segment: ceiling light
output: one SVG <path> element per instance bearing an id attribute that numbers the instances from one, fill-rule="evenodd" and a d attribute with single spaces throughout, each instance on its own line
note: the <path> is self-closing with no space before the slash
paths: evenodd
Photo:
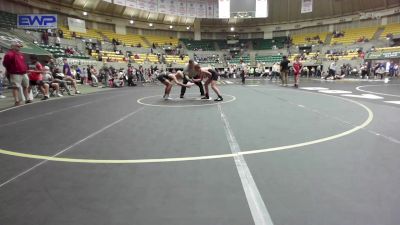
<path id="1" fill-rule="evenodd" d="M 233 31 L 236 29 L 233 27 L 231 27 L 230 30 Z"/>
<path id="2" fill-rule="evenodd" d="M 130 20 L 130 24 L 133 24 L 135 22 L 132 20 Z"/>
<path id="3" fill-rule="evenodd" d="M 87 16 L 88 14 L 85 10 L 83 13 L 84 16 Z"/>
<path id="4" fill-rule="evenodd" d="M 189 30 L 190 28 L 190 26 L 187 26 L 186 29 Z"/>
<path id="5" fill-rule="evenodd" d="M 151 23 L 149 23 L 149 26 L 152 27 L 154 25 Z"/>
<path id="6" fill-rule="evenodd" d="M 174 27 L 171 25 L 168 27 L 171 29 Z"/>

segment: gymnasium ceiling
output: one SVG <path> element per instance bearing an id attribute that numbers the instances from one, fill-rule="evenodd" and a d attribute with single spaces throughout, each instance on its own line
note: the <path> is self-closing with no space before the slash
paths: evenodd
<path id="1" fill-rule="evenodd" d="M 220 25 L 234 23 L 239 25 L 244 24 L 259 25 L 283 23 L 289 22 L 336 17 L 371 11 L 400 6 L 400 0 L 314 0 L 313 13 L 300 14 L 301 0 L 268 0 L 269 6 L 269 18 L 245 19 L 201 19 L 201 26 Z M 108 15 L 117 17 L 130 18 L 141 21 L 149 21 L 170 24 L 193 24 L 195 18 L 187 17 L 182 17 L 150 12 L 126 7 L 109 3 L 101 0 L 46 0 L 47 2 L 62 5 L 89 12 Z"/>

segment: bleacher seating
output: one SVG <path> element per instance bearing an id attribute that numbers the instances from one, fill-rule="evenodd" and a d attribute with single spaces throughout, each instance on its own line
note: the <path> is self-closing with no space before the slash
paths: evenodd
<path id="1" fill-rule="evenodd" d="M 125 56 L 111 51 L 100 51 L 100 53 L 102 57 L 103 60 L 108 60 L 113 61 L 120 62 L 124 61 Z M 98 53 L 96 52 L 92 52 L 92 57 L 98 58 Z"/>
<path id="2" fill-rule="evenodd" d="M 275 37 L 273 38 L 274 42 L 274 43 L 277 47 L 281 49 L 282 48 L 284 48 L 284 46 L 288 38 L 285 36 L 281 36 L 283 37 Z"/>
<path id="3" fill-rule="evenodd" d="M 271 63 L 280 62 L 282 60 L 282 56 L 278 55 L 270 55 L 268 56 L 256 56 L 256 62 L 259 63 Z"/>
<path id="4" fill-rule="evenodd" d="M 91 29 L 86 29 L 86 33 L 76 32 L 75 32 L 77 37 L 85 38 L 90 39 L 96 39 L 102 41 L 103 39 L 103 38 L 100 33 L 95 30 Z"/>
<path id="5" fill-rule="evenodd" d="M 219 55 L 213 54 L 207 54 L 197 55 L 195 54 L 194 56 L 194 60 L 199 63 L 204 64 L 211 64 L 220 63 L 220 59 Z"/>
<path id="6" fill-rule="evenodd" d="M 103 39 L 103 38 L 100 33 L 95 30 L 91 29 L 86 29 L 86 33 L 76 32 L 75 33 L 77 38 L 83 38 L 95 40 L 99 40 L 102 41 Z M 73 38 L 72 37 L 73 31 L 70 31 L 68 28 L 61 25 L 58 25 L 59 29 L 63 30 L 64 36 L 64 38 L 69 39 Z"/>
<path id="7" fill-rule="evenodd" d="M 268 50 L 272 49 L 273 45 L 274 45 L 272 41 L 272 39 L 255 39 L 257 40 L 253 40 L 253 49 L 258 50 Z"/>
<path id="8" fill-rule="evenodd" d="M 328 33 L 329 32 L 323 32 L 321 33 L 311 33 L 297 34 L 292 36 L 292 42 L 294 45 L 298 45 L 315 44 L 319 44 L 319 41 L 324 42 Z M 319 39 L 316 38 L 318 35 Z"/>
<path id="9" fill-rule="evenodd" d="M 181 40 L 186 46 L 188 50 L 197 51 L 197 50 L 210 51 L 215 51 L 214 43 L 212 41 L 206 40 L 198 40 L 198 41 L 186 39 L 181 39 Z"/>
<path id="10" fill-rule="evenodd" d="M 252 42 L 254 51 L 255 50 L 269 50 L 273 49 L 273 46 L 275 46 L 278 48 L 283 48 L 286 40 L 286 37 L 275 37 L 277 38 L 269 39 L 254 39 Z"/>
<path id="11" fill-rule="evenodd" d="M 66 58 L 83 59 L 87 59 L 91 58 L 87 55 L 83 54 L 72 54 L 74 55 L 66 54 L 65 52 L 66 48 L 55 46 L 39 44 L 38 46 L 49 52 L 53 54 L 55 58 Z"/>
<path id="12" fill-rule="evenodd" d="M 210 45 L 215 45 L 215 43 L 217 44 L 220 49 L 228 49 L 229 47 L 229 45 L 228 45 L 226 40 L 207 40 L 212 44 Z"/>
<path id="13" fill-rule="evenodd" d="M 179 40 L 178 39 L 173 37 L 161 36 L 145 35 L 144 37 L 150 44 L 154 44 L 153 43 L 159 46 L 163 46 L 168 45 L 177 46 L 179 42 Z"/>
<path id="14" fill-rule="evenodd" d="M 68 28 L 62 25 L 58 25 L 58 28 L 63 31 L 63 36 L 64 36 L 63 38 L 67 39 L 71 39 L 72 37 L 70 32 Z"/>
<path id="15" fill-rule="evenodd" d="M 337 38 L 333 37 L 332 37 L 330 45 L 331 44 L 352 44 L 357 42 L 361 37 L 365 37 L 366 39 L 371 40 L 373 37 L 378 28 L 377 26 L 372 26 L 374 27 L 365 27 L 343 30 L 344 34 L 345 35 Z"/>
<path id="16" fill-rule="evenodd" d="M 311 52 L 309 53 L 304 53 L 302 58 L 301 55 L 302 54 L 295 54 L 289 55 L 291 56 L 287 58 L 291 61 L 293 61 L 297 58 L 295 57 L 300 57 L 300 61 L 303 62 L 309 61 L 312 60 L 316 60 L 316 56 L 317 58 L 319 54 L 315 52 Z"/>
<path id="17" fill-rule="evenodd" d="M 130 59 L 134 61 L 135 63 L 142 64 L 146 61 L 153 63 L 157 63 L 159 62 L 158 57 L 157 55 L 153 54 L 138 54 L 136 55 L 140 58 L 135 58 L 135 56 L 131 56 Z"/>
<path id="18" fill-rule="evenodd" d="M 128 34 L 124 35 L 120 34 L 116 34 L 116 33 L 111 31 L 107 31 L 103 30 L 104 31 L 100 31 L 103 35 L 107 37 L 109 40 L 110 41 L 113 39 L 120 41 L 126 45 L 131 46 L 137 47 L 139 43 L 142 46 L 140 47 L 149 48 L 149 46 L 143 39 L 140 35 L 132 34 Z"/>
<path id="19" fill-rule="evenodd" d="M 248 56 L 244 56 L 240 57 L 236 57 L 229 60 L 228 59 L 228 63 L 233 64 L 239 64 L 242 59 L 243 61 L 243 62 L 247 64 L 250 63 L 250 57 Z"/>
<path id="20" fill-rule="evenodd" d="M 400 23 L 395 23 L 393 24 L 389 24 L 384 27 L 384 30 L 381 35 L 380 38 L 386 38 L 388 34 L 399 35 L 400 35 Z"/>
<path id="21" fill-rule="evenodd" d="M 165 58 L 166 62 L 169 63 L 185 64 L 188 63 L 189 59 L 189 56 L 185 56 L 182 60 L 180 57 L 181 56 L 173 55 L 166 55 Z"/>
<path id="22" fill-rule="evenodd" d="M 12 27 L 16 27 L 17 23 L 17 16 L 18 15 L 7 12 L 0 11 L 0 27 L 5 27 L 7 28 Z"/>

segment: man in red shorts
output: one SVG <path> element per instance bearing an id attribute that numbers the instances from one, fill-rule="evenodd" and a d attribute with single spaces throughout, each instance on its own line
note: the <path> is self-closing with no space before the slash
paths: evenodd
<path id="1" fill-rule="evenodd" d="M 43 67 L 39 61 L 38 60 L 37 56 L 32 56 L 31 59 L 31 63 L 29 67 L 29 78 L 30 88 L 33 86 L 38 86 L 43 95 L 42 101 L 43 100 L 45 100 L 49 99 L 49 84 L 44 82 L 43 79 L 43 75 L 44 71 Z"/>

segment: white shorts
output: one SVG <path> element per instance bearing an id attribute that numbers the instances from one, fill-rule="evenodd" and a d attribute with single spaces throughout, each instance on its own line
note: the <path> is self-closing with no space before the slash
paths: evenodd
<path id="1" fill-rule="evenodd" d="M 21 74 L 11 74 L 10 77 L 10 81 L 11 85 L 15 88 L 26 87 L 26 88 L 29 87 L 29 78 L 27 74 L 19 75 Z"/>

